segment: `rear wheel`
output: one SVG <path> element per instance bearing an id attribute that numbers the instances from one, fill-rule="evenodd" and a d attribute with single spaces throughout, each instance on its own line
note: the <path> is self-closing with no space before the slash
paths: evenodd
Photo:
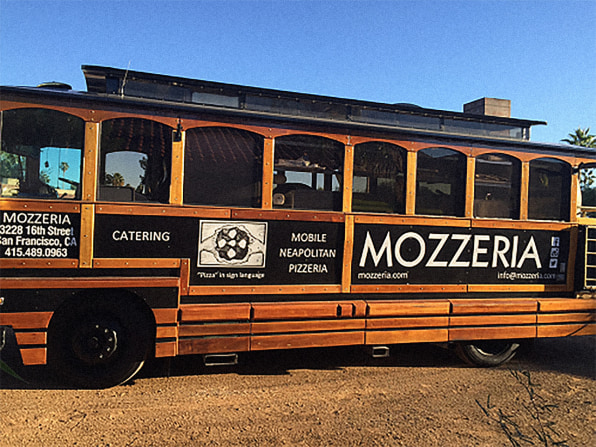
<path id="1" fill-rule="evenodd" d="M 151 326 L 140 307 L 122 297 L 116 298 L 91 297 L 74 301 L 57 311 L 49 328 L 48 341 L 48 363 L 61 377 L 74 386 L 85 388 L 105 388 L 121 384 L 132 378 L 141 368 L 149 353 L 152 339 Z"/>
<path id="2" fill-rule="evenodd" d="M 506 340 L 490 340 L 486 341 L 475 341 L 471 343 L 458 343 L 456 346 L 456 352 L 459 357 L 467 363 L 475 366 L 488 367 L 498 366 L 505 363 L 514 357 L 519 346 L 517 342 Z"/>

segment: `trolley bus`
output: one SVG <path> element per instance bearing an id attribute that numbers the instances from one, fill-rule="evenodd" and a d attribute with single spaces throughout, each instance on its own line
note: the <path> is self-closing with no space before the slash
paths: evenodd
<path id="1" fill-rule="evenodd" d="M 465 362 L 490 367 L 510 360 L 521 342 L 537 338 L 589 335 L 595 332 L 596 230 L 593 183 L 596 152 L 590 148 L 530 142 L 530 128 L 545 122 L 510 118 L 507 101 L 485 98 L 466 105 L 463 112 L 428 109 L 408 104 L 386 104 L 203 81 L 99 66 L 82 66 L 88 91 L 74 91 L 67 84 L 49 83 L 34 87 L 1 87 L 0 326 L 13 332 L 24 365 L 50 365 L 74 386 L 110 387 L 131 379 L 148 358 L 196 354 L 210 364 L 234 363 L 239 352 L 360 345 L 383 357 L 392 344 L 431 343 L 453 346 Z"/>

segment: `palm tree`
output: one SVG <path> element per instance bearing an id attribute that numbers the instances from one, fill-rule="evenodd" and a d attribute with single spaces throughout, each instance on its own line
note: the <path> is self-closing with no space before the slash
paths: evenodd
<path id="1" fill-rule="evenodd" d="M 561 141 L 574 145 L 579 146 L 594 148 L 596 148 L 596 135 L 589 135 L 590 128 L 583 129 L 581 128 L 577 128 L 574 133 L 567 134 L 569 138 L 562 139 Z"/>

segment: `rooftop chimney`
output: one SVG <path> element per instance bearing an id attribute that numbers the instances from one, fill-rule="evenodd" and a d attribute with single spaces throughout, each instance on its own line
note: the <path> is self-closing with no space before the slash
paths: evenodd
<path id="1" fill-rule="evenodd" d="M 511 117 L 511 101 L 506 99 L 488 98 L 486 97 L 464 104 L 463 109 L 464 113 L 467 113 L 479 115 L 485 115 L 501 117 Z"/>

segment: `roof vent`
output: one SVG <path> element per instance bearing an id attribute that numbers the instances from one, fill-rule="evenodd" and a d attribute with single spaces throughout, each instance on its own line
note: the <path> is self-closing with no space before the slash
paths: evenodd
<path id="1" fill-rule="evenodd" d="M 72 86 L 68 84 L 60 82 L 53 81 L 51 82 L 45 82 L 38 85 L 36 86 L 39 88 L 51 89 L 58 90 L 72 90 Z"/>

